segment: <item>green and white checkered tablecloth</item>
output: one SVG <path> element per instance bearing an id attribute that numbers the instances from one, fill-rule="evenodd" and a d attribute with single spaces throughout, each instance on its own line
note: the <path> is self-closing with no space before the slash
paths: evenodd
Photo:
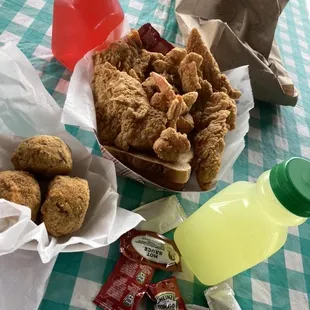
<path id="1" fill-rule="evenodd" d="M 296 86 L 300 91 L 300 98 L 297 107 L 278 107 L 259 103 L 251 113 L 250 131 L 246 138 L 246 147 L 234 166 L 233 173 L 226 176 L 225 180 L 221 181 L 216 191 L 205 194 L 179 194 L 178 197 L 187 214 L 191 214 L 212 195 L 234 181 L 245 180 L 253 181 L 264 171 L 270 168 L 278 162 L 293 156 L 310 157 L 310 20 L 307 10 L 306 0 L 291 0 L 281 17 L 276 34 L 285 65 L 290 72 Z M 265 310 L 270 309 L 289 309 L 304 310 L 309 309 L 310 279 L 310 220 L 300 227 L 290 229 L 287 242 L 281 250 L 267 260 L 233 278 L 232 283 L 238 301 L 243 309 Z M 59 104 L 63 105 L 70 77 L 70 73 L 62 67 L 52 55 L 50 49 L 52 14 L 52 0 L 0 0 L 0 45 L 10 41 L 15 42 L 33 64 L 47 89 Z M 59 255 L 50 278 L 44 298 L 40 306 L 41 310 L 65 310 L 97 309 L 91 301 L 112 270 L 119 255 L 117 242 L 108 248 L 102 248 L 90 252 L 63 254 Z M 120 0 L 123 8 L 132 27 L 138 27 L 146 22 L 151 22 L 167 40 L 174 42 L 183 43 L 174 15 L 174 0 Z M 140 205 L 171 194 L 148 187 L 120 177 L 118 181 L 121 208 L 133 209 Z M 186 302 L 207 306 L 203 294 L 204 286 L 188 272 L 177 275 L 182 293 Z M 71 126 L 66 128 L 79 139 L 93 154 L 101 154 L 92 133 Z M 153 276 L 155 282 L 170 275 L 159 271 Z"/>

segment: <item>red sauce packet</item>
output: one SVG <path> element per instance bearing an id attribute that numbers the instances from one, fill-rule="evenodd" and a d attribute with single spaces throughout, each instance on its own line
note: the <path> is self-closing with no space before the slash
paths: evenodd
<path id="1" fill-rule="evenodd" d="M 174 46 L 160 36 L 156 29 L 153 28 L 150 23 L 147 23 L 140 27 L 138 31 L 142 42 L 145 49 L 151 52 L 156 52 L 161 53 L 164 55 L 174 48 Z"/>
<path id="2" fill-rule="evenodd" d="M 167 238 L 161 235 L 151 231 L 146 231 L 133 229 L 121 236 L 120 241 L 120 252 L 125 256 L 133 261 L 146 264 L 154 268 L 161 269 L 167 271 L 178 272 L 182 271 L 181 260 L 181 255 L 174 241 Z"/>
<path id="3" fill-rule="evenodd" d="M 186 310 L 185 304 L 181 296 L 180 291 L 178 287 L 176 277 L 172 277 L 167 279 L 166 279 L 155 284 L 150 284 L 147 291 L 147 294 L 156 304 L 154 308 L 156 310 L 168 309 L 171 310 Z"/>
<path id="4" fill-rule="evenodd" d="M 133 310 L 137 309 L 139 303 L 143 297 L 152 278 L 154 273 L 154 268 L 144 264 L 132 261 L 121 255 L 114 269 L 96 297 L 93 302 L 104 310 Z"/>

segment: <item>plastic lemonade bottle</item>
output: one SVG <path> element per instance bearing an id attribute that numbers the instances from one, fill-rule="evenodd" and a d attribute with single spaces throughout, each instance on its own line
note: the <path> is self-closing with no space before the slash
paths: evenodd
<path id="1" fill-rule="evenodd" d="M 52 33 L 52 51 L 55 57 L 65 66 L 72 71 L 77 61 L 83 57 L 88 51 L 103 43 L 108 36 L 124 19 L 124 14 L 118 0 L 54 0 L 53 24 Z M 119 37 L 116 33 L 116 39 L 120 39 L 121 31 L 119 31 Z"/>
<path id="2" fill-rule="evenodd" d="M 285 243 L 289 226 L 296 226 L 305 222 L 310 215 L 310 162 L 300 158 L 292 158 L 263 173 L 255 184 L 248 182 L 238 182 L 231 185 L 217 194 L 208 201 L 177 228 L 174 237 L 176 243 L 186 263 L 201 282 L 207 285 L 215 285 L 259 263 L 279 250 Z"/>

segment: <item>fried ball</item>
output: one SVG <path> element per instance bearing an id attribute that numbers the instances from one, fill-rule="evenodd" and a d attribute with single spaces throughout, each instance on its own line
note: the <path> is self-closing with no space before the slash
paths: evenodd
<path id="1" fill-rule="evenodd" d="M 83 223 L 89 204 L 90 196 L 88 182 L 85 180 L 77 177 L 63 176 L 56 176 L 49 184 L 46 198 L 41 208 L 42 220 L 45 224 L 48 233 L 55 237 L 58 237 L 70 234 L 79 230 Z"/>
<path id="2" fill-rule="evenodd" d="M 40 208 L 41 196 L 40 188 L 38 183 L 34 177 L 30 173 L 22 171 L 0 171 L 0 197 L 9 201 L 29 207 L 31 210 L 31 217 L 32 221 L 35 221 Z"/>
<path id="3" fill-rule="evenodd" d="M 40 135 L 31 137 L 21 142 L 14 152 L 11 159 L 15 169 L 19 170 L 28 171 L 35 174 L 51 177 L 58 175 L 65 175 L 70 173 L 72 169 L 72 157 L 70 148 L 59 137 L 44 135 Z"/>

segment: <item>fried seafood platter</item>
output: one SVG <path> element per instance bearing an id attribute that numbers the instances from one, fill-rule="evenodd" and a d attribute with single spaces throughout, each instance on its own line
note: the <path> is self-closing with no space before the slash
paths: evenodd
<path id="1" fill-rule="evenodd" d="M 97 133 L 100 143 L 115 157 L 124 164 L 144 177 L 162 186 L 180 191 L 187 182 L 194 171 L 201 190 L 208 190 L 213 185 L 220 167 L 225 144 L 224 139 L 227 132 L 235 129 L 237 109 L 235 100 L 241 96 L 241 92 L 233 88 L 225 75 L 221 73 L 218 65 L 196 28 L 191 31 L 185 48 L 165 46 L 162 52 L 157 51 L 146 44 L 143 29 L 133 30 L 124 38 L 111 44 L 106 50 L 93 54 L 94 72 L 92 87 L 96 111 Z"/>

